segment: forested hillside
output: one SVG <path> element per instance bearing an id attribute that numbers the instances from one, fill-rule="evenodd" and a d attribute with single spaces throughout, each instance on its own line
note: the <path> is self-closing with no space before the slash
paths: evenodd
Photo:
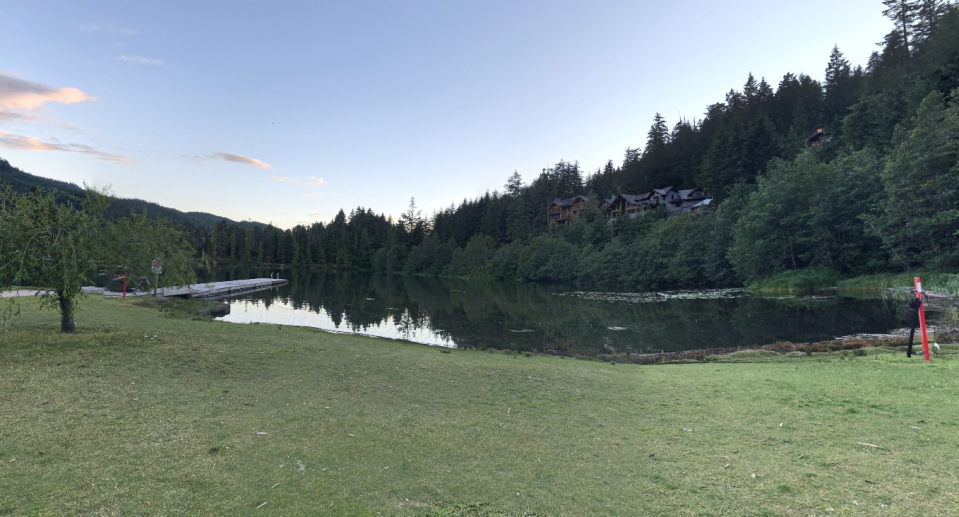
<path id="1" fill-rule="evenodd" d="M 876 4 L 891 20 L 891 31 L 864 66 L 853 66 L 836 47 L 828 58 L 822 83 L 804 74 L 787 74 L 776 81 L 749 75 L 740 89 L 731 89 L 721 101 L 706 107 L 702 119 L 679 120 L 671 125 L 657 114 L 642 147 L 626 149 L 619 165 L 611 160 L 597 171 L 584 171 L 577 162 L 561 161 L 527 182 L 515 172 L 502 189 L 458 204 L 424 218 L 411 200 L 410 209 L 395 222 L 364 208 L 339 213 L 331 223 L 282 229 L 220 222 L 206 235 L 196 233 L 195 241 L 204 254 L 221 263 L 273 263 L 411 274 L 473 276 L 548 282 L 573 282 L 607 288 L 646 289 L 687 286 L 734 285 L 792 270 L 823 268 L 845 276 L 891 271 L 956 271 L 959 264 L 959 8 L 939 0 L 885 0 Z M 662 211 L 610 223 L 602 212 L 590 212 L 570 226 L 547 227 L 547 203 L 580 194 L 635 194 L 668 186 L 679 188 L 703 187 L 714 199 L 711 214 L 666 216 Z M 825 132 L 820 146 L 810 146 L 808 135 L 821 126 Z"/>
<path id="2" fill-rule="evenodd" d="M 164 217 L 175 224 L 201 228 L 210 228 L 216 223 L 224 220 L 231 224 L 237 224 L 243 226 L 250 224 L 261 225 L 261 223 L 233 222 L 216 215 L 203 212 L 184 212 L 147 201 L 136 199 L 116 198 L 107 210 L 106 215 L 109 219 L 126 216 L 132 213 L 141 213 L 145 211 L 150 218 Z M 83 197 L 85 193 L 84 189 L 74 184 L 42 177 L 27 173 L 13 166 L 5 160 L 0 159 L 0 186 L 9 185 L 15 191 L 19 193 L 28 192 L 36 188 L 59 191 L 66 195 L 71 196 Z"/>

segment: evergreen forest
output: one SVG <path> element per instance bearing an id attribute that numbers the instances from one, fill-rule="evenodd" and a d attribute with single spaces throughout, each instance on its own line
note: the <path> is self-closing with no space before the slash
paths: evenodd
<path id="1" fill-rule="evenodd" d="M 610 160 L 597 171 L 583 171 L 578 162 L 561 160 L 527 182 L 515 171 L 502 188 L 424 217 L 411 199 L 409 209 L 395 220 L 360 206 L 348 214 L 341 210 L 331 222 L 281 229 L 273 226 L 221 220 L 211 225 L 181 223 L 198 256 L 219 264 L 255 264 L 439 276 L 479 277 L 536 282 L 571 282 L 590 287 L 633 290 L 738 285 L 798 270 L 824 270 L 845 277 L 887 272 L 959 270 L 959 6 L 939 0 L 884 0 L 876 5 L 892 21 L 892 28 L 865 65 L 852 65 L 835 46 L 828 58 L 822 83 L 805 74 L 787 74 L 774 83 L 750 74 L 740 89 L 731 89 L 722 100 L 706 107 L 701 119 L 669 121 L 656 114 L 643 146 L 626 149 L 620 163 Z M 703 187 L 713 199 L 710 214 L 668 216 L 661 212 L 609 222 L 603 212 L 589 212 L 569 226 L 547 227 L 547 206 L 553 199 L 595 194 L 607 198 L 617 193 L 637 194 L 668 186 L 679 188 Z M 820 145 L 810 146 L 807 136 L 821 126 L 826 134 Z"/>

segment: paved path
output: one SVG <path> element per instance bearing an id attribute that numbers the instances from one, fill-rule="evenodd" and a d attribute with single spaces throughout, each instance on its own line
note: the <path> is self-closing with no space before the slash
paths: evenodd
<path id="1" fill-rule="evenodd" d="M 0 298 L 25 297 L 32 296 L 36 296 L 41 291 L 35 290 L 16 290 L 14 291 L 6 291 L 0 292 Z"/>
<path id="2" fill-rule="evenodd" d="M 244 292 L 263 290 L 287 283 L 286 279 L 259 278 L 255 279 L 214 282 L 164 288 L 159 288 L 157 293 L 161 296 L 175 296 L 191 298 L 210 298 L 223 297 Z M 0 292 L 0 298 L 23 297 L 33 296 L 46 291 L 26 289 Z M 103 288 L 89 287 L 83 287 L 83 291 L 89 294 L 102 294 L 108 297 L 121 297 L 123 293 L 119 292 L 105 292 Z M 154 291 L 127 292 L 127 297 L 143 296 L 152 295 Z"/>
<path id="3" fill-rule="evenodd" d="M 223 297 L 244 292 L 263 290 L 287 283 L 289 281 L 285 279 L 256 278 L 256 279 L 226 281 L 194 284 L 186 286 L 176 286 L 158 289 L 158 295 L 168 297 L 205 298 L 212 298 Z M 152 295 L 152 290 L 148 292 L 136 293 L 127 293 L 127 296 L 137 296 Z M 103 296 L 112 297 L 118 297 L 123 294 L 119 292 L 105 292 Z"/>

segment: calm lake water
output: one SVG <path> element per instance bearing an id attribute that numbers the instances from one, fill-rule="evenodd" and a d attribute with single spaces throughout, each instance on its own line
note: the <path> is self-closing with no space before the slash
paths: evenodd
<path id="1" fill-rule="evenodd" d="M 279 275 L 290 280 L 286 286 L 227 299 L 232 313 L 220 320 L 238 323 L 258 322 L 312 327 L 337 332 L 354 333 L 446 347 L 512 349 L 565 354 L 593 355 L 610 351 L 650 352 L 761 345 L 777 341 L 810 342 L 859 333 L 882 333 L 911 324 L 903 302 L 878 299 L 857 299 L 830 295 L 810 297 L 761 297 L 734 290 L 677 291 L 660 293 L 588 293 L 558 286 L 360 274 L 338 274 L 284 270 Z M 268 277 L 271 271 L 234 268 L 216 272 L 217 280 Z"/>

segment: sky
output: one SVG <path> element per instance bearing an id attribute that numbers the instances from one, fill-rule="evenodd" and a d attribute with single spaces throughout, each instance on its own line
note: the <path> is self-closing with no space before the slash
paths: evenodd
<path id="1" fill-rule="evenodd" d="M 741 88 L 750 72 L 775 86 L 786 72 L 805 73 L 821 81 L 832 46 L 837 45 L 853 64 L 864 64 L 891 27 L 878 0 L 840 0 L 836 2 L 696 1 L 365 1 L 59 1 L 0 2 L 0 157 L 28 173 L 76 183 L 110 187 L 118 197 L 141 198 L 185 211 L 205 211 L 236 220 L 270 222 L 281 227 L 329 221 L 340 211 L 362 206 L 395 217 L 405 210 L 413 196 L 424 215 L 502 187 L 514 170 L 527 182 L 560 160 L 578 161 L 585 171 L 595 171 L 611 159 L 619 165 L 627 147 L 641 147 L 655 113 L 661 112 L 669 124 L 702 117 L 707 105 L 722 101 L 728 90 Z"/>

